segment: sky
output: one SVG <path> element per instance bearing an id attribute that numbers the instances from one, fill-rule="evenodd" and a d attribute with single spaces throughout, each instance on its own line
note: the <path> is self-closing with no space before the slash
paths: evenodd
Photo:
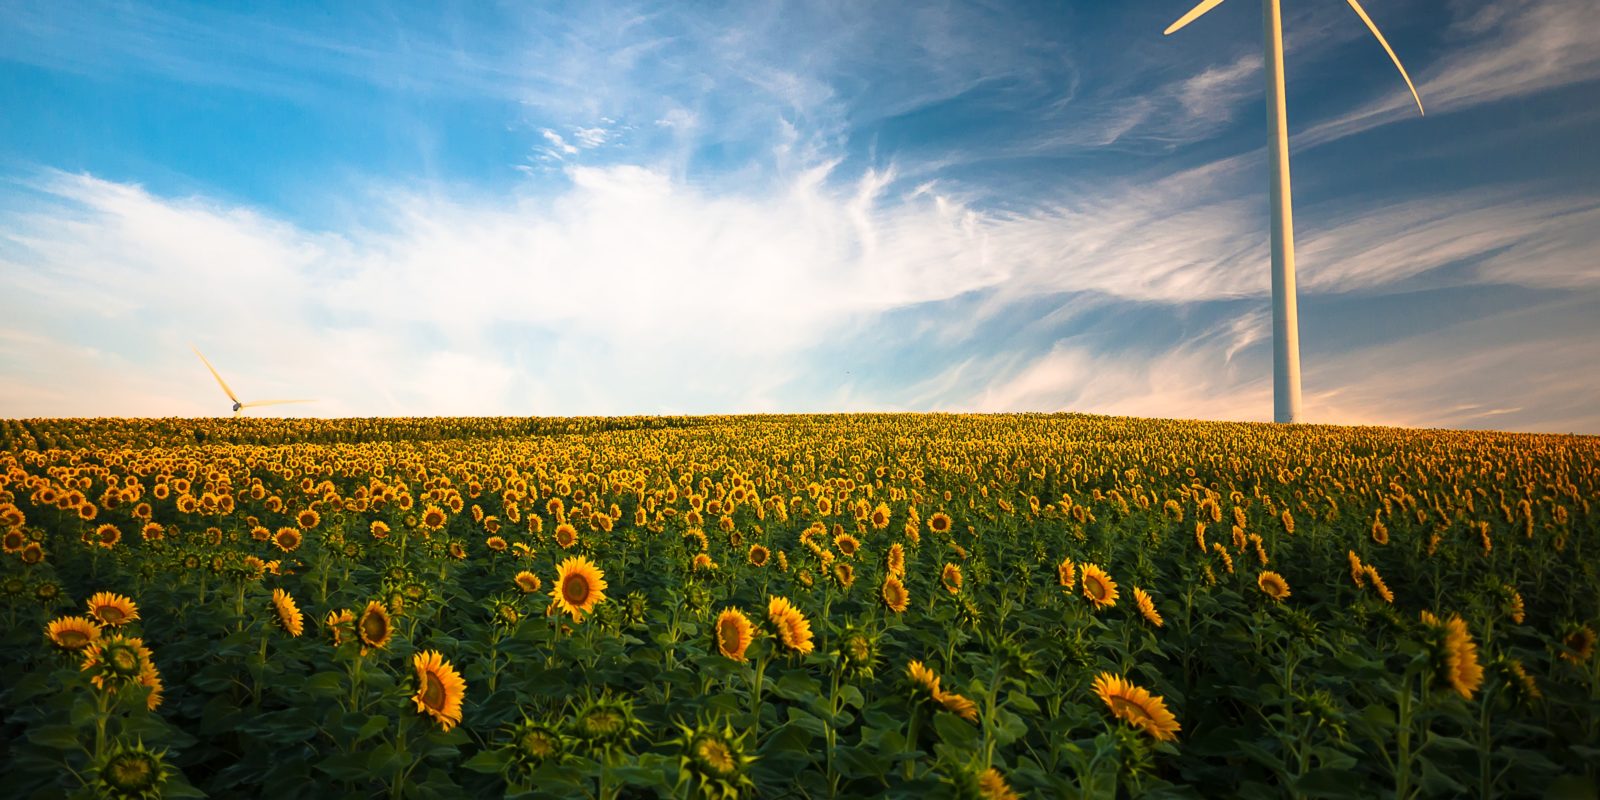
<path id="1" fill-rule="evenodd" d="M 1265 103 L 1259 4 L 1231 0 L 1171 37 L 1161 33 L 1189 2 L 505 2 L 180 3 L 0 1 L 0 417 L 227 415 L 230 405 L 190 347 L 202 350 L 242 399 L 315 399 L 250 413 L 328 416 L 685 414 L 850 411 L 1047 411 L 1248 421 L 1273 418 Z M 1405 63 L 1428 111 L 1421 116 L 1390 60 L 1344 1 L 1283 0 L 1305 417 L 1308 422 L 1600 434 L 1600 48 L 1591 0 L 1367 0 L 1363 5 Z"/>

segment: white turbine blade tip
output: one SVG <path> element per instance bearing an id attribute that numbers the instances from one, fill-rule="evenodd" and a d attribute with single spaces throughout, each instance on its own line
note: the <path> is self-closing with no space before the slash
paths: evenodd
<path id="1" fill-rule="evenodd" d="M 1219 5 L 1224 0 L 1204 0 L 1173 23 L 1162 34 L 1169 35 L 1183 28 L 1196 19 Z"/>
<path id="2" fill-rule="evenodd" d="M 1357 0 L 1347 0 L 1348 3 L 1378 41 L 1399 71 L 1408 88 L 1412 94 L 1419 110 L 1419 114 L 1425 115 L 1423 104 L 1411 78 L 1395 52 L 1379 29 Z"/>

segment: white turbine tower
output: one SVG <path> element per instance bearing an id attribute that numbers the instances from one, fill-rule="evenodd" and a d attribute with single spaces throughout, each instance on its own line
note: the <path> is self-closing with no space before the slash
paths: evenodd
<path id="1" fill-rule="evenodd" d="M 1284 79 L 1282 32 L 1279 0 L 1263 0 L 1264 26 L 1264 57 L 1266 69 L 1271 181 L 1271 241 L 1272 269 L 1275 421 L 1279 423 L 1301 422 L 1301 395 L 1294 245 Z M 1392 48 L 1357 0 L 1346 0 L 1395 63 L 1422 113 L 1422 103 L 1412 81 Z M 1164 31 L 1170 35 L 1219 5 L 1224 0 L 1203 0 Z"/>
<path id="2" fill-rule="evenodd" d="M 203 362 L 225 393 L 233 403 L 232 409 L 234 416 L 239 416 L 242 409 L 275 405 L 314 402 L 310 400 L 279 400 L 257 401 L 246 403 L 241 402 L 210 363 L 196 347 L 191 346 L 195 353 Z"/>

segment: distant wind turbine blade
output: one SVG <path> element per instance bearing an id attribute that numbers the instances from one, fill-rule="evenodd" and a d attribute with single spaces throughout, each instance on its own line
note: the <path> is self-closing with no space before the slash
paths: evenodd
<path id="1" fill-rule="evenodd" d="M 234 393 L 229 387 L 210 363 L 192 344 L 191 348 L 207 367 L 215 379 L 230 399 L 236 403 L 240 402 Z"/>
<path id="2" fill-rule="evenodd" d="M 1219 5 L 1224 0 L 1203 0 L 1199 4 L 1172 24 L 1164 31 L 1164 35 L 1169 35 L 1183 28 L 1191 22 Z"/>
<path id="3" fill-rule="evenodd" d="M 315 402 L 314 400 L 304 399 L 293 399 L 291 400 L 278 400 L 258 401 L 241 404 L 241 408 L 251 408 L 274 405 L 308 403 Z"/>
<path id="4" fill-rule="evenodd" d="M 1402 76 L 1416 101 L 1420 114 L 1425 114 L 1419 95 L 1412 81 L 1397 55 L 1378 28 L 1357 0 L 1347 0 L 1348 3 L 1369 29 L 1387 53 Z"/>

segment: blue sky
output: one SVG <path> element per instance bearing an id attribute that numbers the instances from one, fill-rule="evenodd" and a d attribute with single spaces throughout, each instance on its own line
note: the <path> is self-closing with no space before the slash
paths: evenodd
<path id="1" fill-rule="evenodd" d="M 691 413 L 858 410 L 1074 411 L 1264 421 L 1272 412 L 1264 104 L 1259 3 L 1231 0 L 1171 38 L 1160 34 L 1188 2 L 1090 3 L 114 3 L 0 2 L 0 373 L 0 415 L 208 415 L 228 408 L 188 345 L 201 347 L 244 398 L 313 397 L 280 413 L 330 415 Z M 1413 75 L 1429 114 L 1419 117 L 1394 67 L 1343 1 L 1286 0 L 1285 19 L 1306 415 L 1310 421 L 1600 433 L 1600 46 L 1589 0 L 1365 3 Z"/>

